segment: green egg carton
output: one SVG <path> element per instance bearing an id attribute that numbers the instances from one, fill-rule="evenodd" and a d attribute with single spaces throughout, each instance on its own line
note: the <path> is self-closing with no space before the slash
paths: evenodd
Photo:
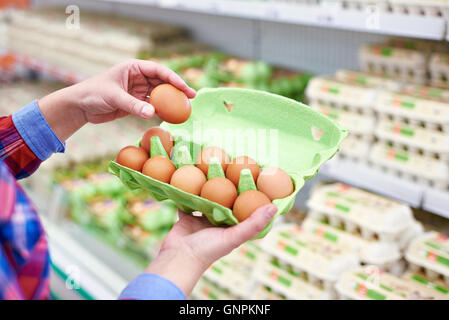
<path id="1" fill-rule="evenodd" d="M 238 88 L 219 88 L 215 89 L 202 89 L 192 101 L 192 114 L 187 122 L 175 125 L 164 122 L 160 125 L 171 133 L 175 141 L 175 146 L 173 150 L 174 162 L 178 167 L 193 161 L 203 147 L 216 146 L 225 150 L 231 158 L 242 155 L 246 155 L 256 160 L 261 169 L 272 166 L 280 167 L 288 173 L 294 183 L 294 192 L 286 198 L 273 200 L 278 209 L 276 217 L 289 211 L 293 205 L 296 195 L 303 186 L 306 180 L 315 176 L 321 165 L 335 155 L 341 142 L 347 135 L 347 130 L 329 118 L 303 104 L 288 98 L 265 92 Z M 182 191 L 168 184 L 158 181 L 133 170 L 110 161 L 110 172 L 120 178 L 123 183 L 132 189 L 145 189 L 158 201 L 171 199 L 179 209 L 187 213 L 201 211 L 213 225 L 235 225 L 239 221 L 232 215 L 232 210 L 203 198 Z M 214 134 L 196 134 L 199 125 L 204 132 L 210 129 L 225 136 L 226 132 L 252 129 L 254 132 L 271 130 L 277 134 L 276 150 L 271 150 L 272 143 L 266 145 L 273 157 L 260 157 L 256 149 L 261 150 L 261 148 L 251 148 L 257 141 L 257 136 L 244 139 L 240 136 L 235 140 L 243 150 L 249 150 L 244 154 L 234 154 L 231 149 L 236 148 L 227 142 L 210 141 Z M 158 138 L 152 140 L 152 156 L 156 154 L 165 154 Z M 256 238 L 264 237 L 272 227 L 273 219 Z M 187 149 L 190 153 L 181 157 L 175 156 L 180 148 Z M 207 176 L 223 176 L 222 170 L 216 170 L 217 166 L 211 165 L 210 170 L 215 167 L 216 172 Z M 254 181 L 250 181 L 245 189 L 239 186 L 239 192 L 254 188 Z"/>

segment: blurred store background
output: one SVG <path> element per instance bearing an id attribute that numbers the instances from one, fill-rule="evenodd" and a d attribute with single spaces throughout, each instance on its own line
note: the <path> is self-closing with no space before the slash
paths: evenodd
<path id="1" fill-rule="evenodd" d="M 306 183 L 293 208 L 265 239 L 246 244 L 210 267 L 193 292 L 191 299 L 449 299 L 449 191 L 449 0 L 247 0 L 216 0 L 0 1 L 0 115 L 7 115 L 37 98 L 98 73 L 127 58 L 151 59 L 164 64 L 176 71 L 194 88 L 226 86 L 252 88 L 276 93 L 305 103 L 345 126 L 350 132 L 337 156 L 323 166 L 318 175 Z M 148 120 L 129 117 L 112 123 L 86 126 L 67 142 L 66 154 L 53 155 L 32 177 L 21 182 L 39 209 L 49 237 L 52 257 L 52 294 L 54 299 L 114 299 L 131 279 L 143 270 L 155 255 L 162 240 L 176 219 L 176 210 L 170 202 L 157 203 L 143 191 L 130 191 L 108 171 L 108 163 L 122 147 L 139 138 L 146 129 L 159 123 L 158 119 Z M 79 26 L 76 15 L 79 8 Z"/>

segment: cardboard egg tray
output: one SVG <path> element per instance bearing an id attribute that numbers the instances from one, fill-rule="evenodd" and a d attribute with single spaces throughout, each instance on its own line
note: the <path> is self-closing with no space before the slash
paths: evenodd
<path id="1" fill-rule="evenodd" d="M 200 278 L 200 279 L 192 292 L 191 297 L 196 300 L 235 300 L 238 299 L 226 290 L 221 288 L 220 287 L 204 278 Z"/>
<path id="2" fill-rule="evenodd" d="M 419 51 L 402 48 L 397 48 L 385 45 L 386 44 L 368 44 L 361 47 L 359 54 L 359 58 L 362 71 L 382 75 L 394 77 L 401 80 L 420 84 L 424 84 L 426 81 L 426 73 L 427 55 Z"/>
<path id="3" fill-rule="evenodd" d="M 373 115 L 373 104 L 376 94 L 376 90 L 358 85 L 346 83 L 329 78 L 319 77 L 315 77 L 310 80 L 306 90 L 306 95 L 310 104 L 322 104 L 340 108 L 365 115 Z"/>
<path id="4" fill-rule="evenodd" d="M 449 133 L 449 108 L 447 107 L 447 103 L 442 102 L 399 93 L 389 92 L 382 92 L 378 97 L 375 106 L 376 111 L 380 114 L 390 115 L 395 120 L 406 121 L 404 120 L 414 121 L 420 123 L 423 127 L 427 129 L 443 131 L 445 134 Z"/>
<path id="5" fill-rule="evenodd" d="M 445 0 L 389 0 L 391 11 L 394 13 L 431 17 L 438 17 L 449 18 L 449 3 Z"/>
<path id="6" fill-rule="evenodd" d="M 381 141 L 390 143 L 401 148 L 406 148 L 412 152 L 417 152 L 429 158 L 435 158 L 447 163 L 449 162 L 449 135 L 437 130 L 425 129 L 416 122 L 410 122 L 406 123 L 401 121 L 395 121 L 387 117 L 383 117 L 378 121 L 375 136 Z"/>
<path id="7" fill-rule="evenodd" d="M 313 213 L 311 217 L 316 220 L 323 220 L 336 227 L 340 227 L 350 233 L 355 233 L 367 240 L 379 240 L 385 242 L 399 242 L 413 222 L 412 214 L 409 207 L 401 203 L 352 187 L 339 183 L 316 187 L 307 203 Z"/>
<path id="8" fill-rule="evenodd" d="M 335 76 L 336 80 L 351 84 L 354 84 L 381 89 L 395 91 L 399 90 L 403 86 L 400 82 L 393 78 L 383 76 L 375 75 L 368 73 L 356 71 L 341 69 L 336 72 Z"/>
<path id="9" fill-rule="evenodd" d="M 415 239 L 409 247 L 406 253 L 406 258 L 409 263 L 409 267 L 412 272 L 422 272 L 432 281 L 444 281 L 447 287 L 449 284 L 449 236 L 435 232 L 429 232 Z"/>
<path id="10" fill-rule="evenodd" d="M 449 88 L 449 54 L 445 53 L 433 53 L 430 59 L 429 65 L 430 77 L 430 84 L 436 86 L 442 87 Z"/>
<path id="11" fill-rule="evenodd" d="M 325 240 L 321 237 L 309 232 L 307 232 L 297 225 L 293 224 L 286 224 L 278 227 L 264 239 L 261 246 L 266 253 L 277 259 L 280 265 L 288 269 L 292 270 L 311 285 L 331 293 L 335 282 L 340 274 L 345 270 L 359 265 L 359 258 L 353 253 L 347 252 L 336 244 Z"/>
<path id="12" fill-rule="evenodd" d="M 449 286 L 446 282 L 436 279 L 430 279 L 425 273 L 421 272 L 416 272 L 408 271 L 403 274 L 402 279 L 403 279 L 414 284 L 414 285 L 428 289 L 436 295 L 435 299 L 444 300 L 449 300 Z"/>
<path id="13" fill-rule="evenodd" d="M 195 159 L 203 147 L 210 145 L 219 147 L 226 151 L 231 158 L 242 155 L 238 150 L 247 150 L 244 154 L 256 160 L 262 168 L 273 166 L 282 168 L 289 174 L 294 185 L 294 192 L 286 198 L 273 200 L 278 209 L 275 218 L 288 212 L 293 205 L 296 195 L 304 184 L 305 180 L 314 177 L 321 165 L 336 154 L 341 142 L 347 135 L 347 130 L 320 113 L 296 101 L 269 93 L 249 89 L 231 88 L 221 88 L 217 89 L 201 89 L 192 102 L 192 114 L 186 123 L 175 125 L 163 122 L 160 126 L 172 133 L 175 141 L 174 154 L 183 147 L 186 158 Z M 124 184 L 133 189 L 144 189 L 150 192 L 151 196 L 158 201 L 169 199 L 174 201 L 179 209 L 187 213 L 202 212 L 213 225 L 234 225 L 238 223 L 231 210 L 216 203 L 180 190 L 168 184 L 159 181 L 111 161 L 110 172 L 119 177 Z M 258 236 L 264 237 L 271 228 L 274 218 Z M 248 131 L 265 134 L 261 139 L 255 134 L 247 134 Z M 272 147 L 275 149 L 273 153 L 265 154 Z M 151 150 L 163 150 L 162 146 L 155 148 Z M 231 137 L 224 139 L 217 139 L 217 137 Z"/>
<path id="14" fill-rule="evenodd" d="M 431 288 L 419 284 L 415 281 L 411 281 L 407 279 L 397 277 L 374 266 L 365 266 L 365 267 L 345 272 L 336 284 L 336 288 L 341 298 L 345 299 L 366 300 L 446 300 L 447 296 Z"/>
<path id="15" fill-rule="evenodd" d="M 325 240 L 336 244 L 348 252 L 352 252 L 358 255 L 362 263 L 375 265 L 384 270 L 394 272 L 401 271 L 402 266 L 400 261 L 401 257 L 401 253 L 399 247 L 396 243 L 384 242 L 373 240 L 365 240 L 359 235 L 355 235 L 336 227 L 331 226 L 323 222 L 315 220 L 308 216 L 302 225 L 302 228 L 306 231 L 321 237 Z"/>
<path id="16" fill-rule="evenodd" d="M 355 162 L 366 162 L 368 159 L 370 148 L 372 141 L 360 138 L 355 135 L 350 134 L 342 143 L 340 148 L 341 148 L 337 156 L 339 158 L 351 160 Z"/>
<path id="17" fill-rule="evenodd" d="M 400 177 L 405 179 L 439 189 L 444 190 L 449 187 L 449 167 L 447 163 L 433 158 L 421 155 L 416 152 L 412 152 L 399 147 L 390 146 L 380 142 L 373 145 L 369 158 L 371 165 L 375 168 L 380 170 Z"/>
<path id="18" fill-rule="evenodd" d="M 288 299 L 293 300 L 328 300 L 333 298 L 334 294 L 331 287 L 328 292 L 328 290 L 315 284 L 311 284 L 306 273 L 296 270 L 293 266 L 274 257 L 266 256 L 258 262 L 254 276 L 257 283 L 268 287 L 284 296 Z"/>

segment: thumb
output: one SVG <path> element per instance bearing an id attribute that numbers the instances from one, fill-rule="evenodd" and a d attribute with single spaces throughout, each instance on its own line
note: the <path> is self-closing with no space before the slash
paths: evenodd
<path id="1" fill-rule="evenodd" d="M 121 93 L 118 98 L 118 103 L 117 107 L 131 114 L 144 118 L 148 119 L 154 117 L 155 110 L 153 106 L 147 102 L 140 100 L 125 92 Z"/>
<path id="2" fill-rule="evenodd" d="M 224 231 L 224 235 L 225 239 L 229 239 L 229 243 L 232 245 L 233 249 L 239 246 L 243 243 L 251 239 L 261 232 L 266 225 L 271 221 L 277 211 L 277 207 L 272 204 L 268 204 L 257 209 L 249 218 L 238 224 L 232 227 L 228 228 Z"/>

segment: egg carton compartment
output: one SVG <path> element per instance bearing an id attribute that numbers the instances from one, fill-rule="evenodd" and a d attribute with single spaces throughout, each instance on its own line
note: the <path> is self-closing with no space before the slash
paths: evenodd
<path id="1" fill-rule="evenodd" d="M 258 283 L 271 288 L 284 296 L 288 299 L 297 300 L 329 300 L 333 298 L 335 294 L 332 285 L 329 286 L 327 291 L 325 288 L 326 284 L 318 279 L 310 279 L 308 274 L 296 268 L 292 265 L 284 262 L 274 257 L 269 257 L 267 256 L 258 262 L 255 273 L 255 279 Z"/>
<path id="2" fill-rule="evenodd" d="M 387 145 L 380 142 L 375 144 L 372 148 L 369 158 L 372 167 L 379 170 L 398 176 L 398 177 L 439 189 L 444 190 L 449 188 L 449 174 L 448 163 L 421 155 L 417 153 L 397 147 Z"/>
<path id="3" fill-rule="evenodd" d="M 220 287 L 204 278 L 200 278 L 197 284 L 193 290 L 191 294 L 191 298 L 195 300 L 237 300 L 237 297 L 232 295 L 228 290 L 220 288 Z"/>
<path id="4" fill-rule="evenodd" d="M 301 272 L 302 276 L 311 284 L 325 289 L 330 291 L 339 274 L 348 268 L 359 265 L 359 259 L 355 254 L 345 251 L 336 244 L 324 240 L 320 237 L 305 231 L 297 225 L 291 224 L 287 224 L 282 226 L 277 227 L 275 232 L 269 234 L 262 243 L 262 248 L 270 255 L 278 259 L 281 265 L 291 266 L 294 270 Z"/>
<path id="5" fill-rule="evenodd" d="M 251 301 L 252 300 L 287 300 L 287 297 L 283 294 L 279 292 L 271 287 L 267 285 L 260 284 L 256 284 L 250 296 Z"/>
<path id="6" fill-rule="evenodd" d="M 449 3 L 445 0 L 389 0 L 389 7 L 391 12 L 400 14 L 411 15 L 423 16 L 428 17 L 436 17 L 449 18 Z"/>
<path id="7" fill-rule="evenodd" d="M 427 55 L 419 51 L 401 48 L 397 48 L 381 44 L 368 44 L 361 47 L 359 54 L 359 58 L 362 71 L 380 75 L 393 77 L 402 81 L 406 81 L 421 84 L 426 83 Z"/>
<path id="8" fill-rule="evenodd" d="M 343 69 L 339 69 L 335 75 L 335 79 L 346 83 L 359 85 L 387 90 L 396 91 L 402 88 L 403 84 L 394 78 L 383 76 L 375 75 L 368 73 L 357 71 Z"/>
<path id="9" fill-rule="evenodd" d="M 430 80 L 430 84 L 436 86 L 447 88 L 449 88 L 449 53 L 432 53 L 429 64 Z"/>
<path id="10" fill-rule="evenodd" d="M 360 236 L 352 234 L 339 227 L 335 227 L 321 221 L 315 220 L 308 216 L 302 225 L 303 229 L 320 237 L 327 241 L 333 242 L 348 252 L 352 252 L 358 255 L 362 263 L 375 265 L 387 271 L 392 271 L 400 269 L 402 266 L 400 265 L 401 253 L 399 247 L 396 243 L 376 241 L 377 240 L 366 240 Z M 311 214 L 312 216 L 316 216 L 315 214 Z"/>
<path id="11" fill-rule="evenodd" d="M 413 220 L 411 209 L 404 204 L 355 188 L 342 184 L 338 183 L 317 187 L 313 192 L 307 204 L 312 211 L 311 217 L 317 220 L 323 220 L 331 225 L 335 227 L 341 227 L 348 232 L 356 234 L 367 240 L 379 240 L 385 242 L 398 242 L 407 229 L 412 225 Z"/>
<path id="12" fill-rule="evenodd" d="M 201 89 L 192 103 L 192 113 L 189 120 L 183 124 L 173 125 L 164 122 L 160 126 L 173 134 L 175 145 L 186 146 L 190 153 L 191 160 L 196 158 L 202 146 L 211 145 L 223 148 L 230 157 L 242 155 L 238 150 L 247 150 L 246 155 L 256 160 L 261 167 L 275 166 L 283 169 L 289 174 L 294 185 L 294 192 L 286 198 L 273 200 L 278 209 L 275 218 L 288 212 L 293 205 L 296 195 L 304 184 L 305 180 L 315 176 L 320 166 L 337 152 L 340 144 L 347 134 L 347 130 L 318 112 L 294 100 L 260 91 L 236 88 L 221 88 L 217 89 Z M 231 210 L 213 202 L 180 190 L 170 185 L 146 176 L 139 172 L 120 165 L 114 161 L 110 162 L 110 171 L 121 179 L 123 183 L 131 188 L 147 190 L 157 200 L 172 199 L 182 211 L 189 213 L 200 210 L 213 225 L 234 225 L 238 223 Z M 263 229 L 259 237 L 265 236 L 271 228 L 273 221 Z M 275 110 L 277 117 L 272 117 Z"/>
<path id="13" fill-rule="evenodd" d="M 421 272 L 416 272 L 408 271 L 402 275 L 402 279 L 409 282 L 414 283 L 412 284 L 419 287 L 423 287 L 431 291 L 435 295 L 434 299 L 443 300 L 449 300 L 449 285 L 443 281 L 436 279 L 429 279 L 426 274 Z"/>
<path id="14" fill-rule="evenodd" d="M 375 122 L 374 118 L 365 116 L 355 112 L 347 111 L 341 109 L 330 105 L 315 102 L 310 104 L 310 107 L 322 113 L 338 123 L 347 129 L 351 133 L 362 137 L 367 136 L 368 140 L 372 136 L 374 132 Z"/>
<path id="15" fill-rule="evenodd" d="M 449 133 L 449 108 L 447 108 L 447 103 L 428 99 L 425 99 L 414 96 L 391 92 L 383 92 L 378 97 L 375 107 L 376 111 L 382 116 L 382 114 L 389 115 L 395 120 L 421 122 L 425 128 L 442 131 L 445 133 Z"/>
<path id="16" fill-rule="evenodd" d="M 449 162 L 449 134 L 446 134 L 441 131 L 426 129 L 417 121 L 395 121 L 390 117 L 383 117 L 378 122 L 375 133 L 377 138 L 382 141 L 387 142 L 395 146 L 415 152 L 416 152 L 430 158 L 439 159 L 444 162 Z"/>
<path id="17" fill-rule="evenodd" d="M 421 273 L 425 274 L 428 279 L 432 281 L 439 281 L 444 282 L 448 287 L 449 283 L 449 236 L 433 231 L 425 234 L 415 239 L 409 247 L 406 253 L 406 258 L 409 263 L 410 272 Z"/>
<path id="18" fill-rule="evenodd" d="M 315 77 L 310 80 L 306 90 L 306 95 L 310 104 L 328 105 L 333 107 L 340 108 L 346 111 L 350 111 L 365 115 L 373 115 L 374 102 L 376 95 L 376 91 L 375 89 L 353 84 L 346 83 L 329 78 L 321 77 Z"/>

